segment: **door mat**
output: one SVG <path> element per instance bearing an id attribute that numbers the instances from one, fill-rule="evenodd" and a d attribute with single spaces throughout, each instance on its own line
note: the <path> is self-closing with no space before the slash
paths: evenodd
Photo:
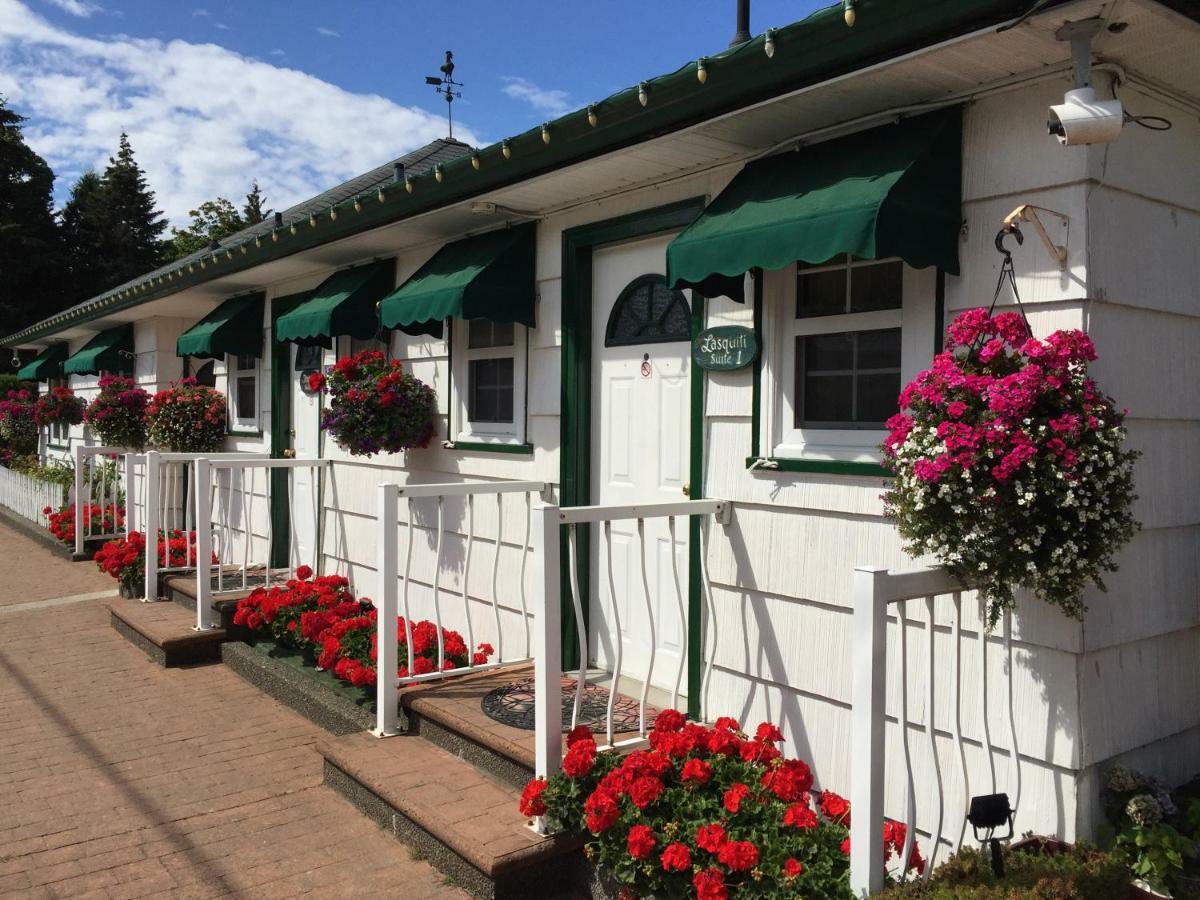
<path id="1" fill-rule="evenodd" d="M 489 718 L 506 725 L 529 731 L 535 731 L 534 680 L 527 679 L 499 687 L 486 694 L 481 702 L 481 709 Z M 607 687 L 585 684 L 578 722 L 598 734 L 605 733 L 609 691 Z M 637 732 L 639 727 L 639 700 L 618 692 L 614 699 L 613 716 L 613 734 Z M 574 678 L 564 677 L 562 681 L 562 730 L 567 733 L 570 729 L 577 684 Z M 649 727 L 658 711 L 647 704 L 646 717 Z"/>

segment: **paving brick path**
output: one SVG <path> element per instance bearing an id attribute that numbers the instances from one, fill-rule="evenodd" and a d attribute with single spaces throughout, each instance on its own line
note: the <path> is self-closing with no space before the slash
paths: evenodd
<path id="1" fill-rule="evenodd" d="M 319 893 L 323 897 L 466 898 L 425 862 L 419 861 L 321 784 L 321 759 L 313 746 L 325 733 L 266 697 L 221 665 L 163 670 L 111 629 L 102 600 L 85 600 L 30 609 L 13 604 L 103 589 L 111 580 L 81 582 L 86 564 L 59 563 L 49 552 L 0 525 L 0 565 L 6 576 L 0 595 L 0 896 L 30 898 L 238 897 L 273 898 Z"/>

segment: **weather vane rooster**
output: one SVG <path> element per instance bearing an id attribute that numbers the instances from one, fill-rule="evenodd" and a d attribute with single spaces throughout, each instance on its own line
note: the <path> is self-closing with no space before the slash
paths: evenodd
<path id="1" fill-rule="evenodd" d="M 453 140 L 453 128 L 452 105 L 453 101 L 462 96 L 461 90 L 454 89 L 463 87 L 462 83 L 454 81 L 453 74 L 455 67 L 453 60 L 453 54 L 452 50 L 445 50 L 445 61 L 441 67 L 442 77 L 430 76 L 425 77 L 426 84 L 435 86 L 438 93 L 443 94 L 447 103 L 449 137 Z"/>

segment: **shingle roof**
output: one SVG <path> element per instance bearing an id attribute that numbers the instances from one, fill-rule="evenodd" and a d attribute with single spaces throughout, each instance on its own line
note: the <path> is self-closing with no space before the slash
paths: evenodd
<path id="1" fill-rule="evenodd" d="M 282 224 L 285 228 L 293 223 L 307 222 L 311 214 L 327 212 L 331 207 L 355 197 L 373 194 L 379 187 L 393 183 L 396 165 L 402 165 L 406 174 L 418 175 L 472 151 L 471 145 L 449 138 L 442 137 L 406 155 L 399 157 L 290 207 L 282 212 Z M 62 315 L 94 305 L 102 298 L 186 265 L 212 256 L 214 248 L 206 247 L 191 254 L 174 260 L 157 269 L 141 274 L 132 280 L 66 309 L 55 315 Z M 277 226 L 273 214 L 262 222 L 227 236 L 219 242 L 221 249 L 232 248 L 257 237 L 269 236 Z"/>

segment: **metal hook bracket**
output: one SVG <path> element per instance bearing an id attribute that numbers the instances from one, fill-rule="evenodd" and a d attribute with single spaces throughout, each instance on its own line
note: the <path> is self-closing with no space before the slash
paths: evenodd
<path id="1" fill-rule="evenodd" d="M 1003 236 L 1010 233 L 1016 235 L 1018 244 L 1023 244 L 1023 239 L 1019 225 L 1023 221 L 1034 225 L 1042 242 L 1060 270 L 1065 270 L 1067 266 L 1070 218 L 1065 214 L 1028 204 L 1022 204 L 1005 217 L 996 239 L 997 250 L 1007 256 L 1011 254 L 1003 245 Z M 1063 243 L 1056 245 L 1038 213 L 1053 217 L 1058 220 L 1057 227 L 1061 230 Z"/>

